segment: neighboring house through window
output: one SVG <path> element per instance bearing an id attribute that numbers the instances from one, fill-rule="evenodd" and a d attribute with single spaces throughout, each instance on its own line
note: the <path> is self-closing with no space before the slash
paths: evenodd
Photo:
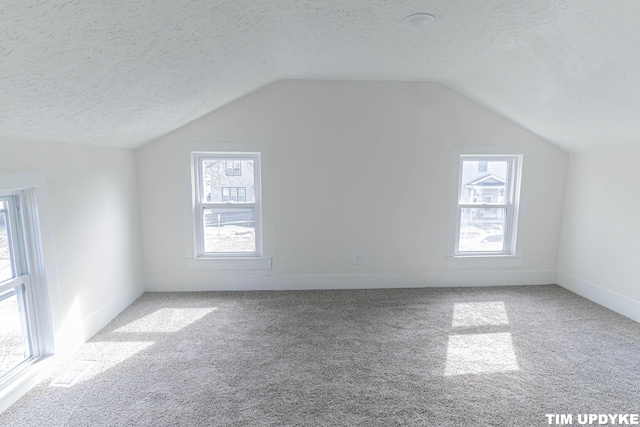
<path id="1" fill-rule="evenodd" d="M 456 194 L 454 235 L 449 255 L 455 257 L 478 256 L 493 256 L 516 255 L 516 246 L 521 174 L 523 154 L 501 154 L 494 148 L 495 154 L 474 153 L 470 148 L 468 152 L 456 153 L 458 178 Z"/>
<path id="2" fill-rule="evenodd" d="M 196 240 L 196 258 L 227 257 L 260 257 L 262 250 L 261 234 L 260 165 L 260 153 L 239 153 L 206 152 L 192 154 L 195 186 L 194 220 Z"/>

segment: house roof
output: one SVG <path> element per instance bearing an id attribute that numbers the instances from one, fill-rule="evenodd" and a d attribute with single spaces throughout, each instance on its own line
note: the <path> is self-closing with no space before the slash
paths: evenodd
<path id="1" fill-rule="evenodd" d="M 484 187 L 491 186 L 504 186 L 506 181 L 494 175 L 491 174 L 484 177 L 475 180 L 467 184 L 466 183 L 466 187 L 476 187 L 480 186 Z"/>
<path id="2" fill-rule="evenodd" d="M 640 34 L 636 28 L 640 17 L 640 2 L 633 0 L 606 2 L 599 0 L 476 0 L 472 1 L 300 0 L 191 0 L 187 1 L 73 0 L 3 0 L 0 12 L 0 136 L 132 147 L 137 147 L 272 82 L 286 78 L 368 80 L 437 81 L 447 85 L 568 151 L 639 147 L 640 129 Z M 419 29 L 402 23 L 404 16 L 419 12 L 433 13 L 436 21 Z"/>

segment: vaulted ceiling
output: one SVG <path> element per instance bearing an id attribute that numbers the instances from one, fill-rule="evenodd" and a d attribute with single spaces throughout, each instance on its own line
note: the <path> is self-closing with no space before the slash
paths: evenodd
<path id="1" fill-rule="evenodd" d="M 640 2 L 636 0 L 392 0 L 3 0 L 0 9 L 0 136 L 129 147 L 137 147 L 272 82 L 288 78 L 439 81 L 568 151 L 640 148 Z M 437 19 L 426 27 L 412 27 L 401 21 L 405 16 L 423 11 L 434 15 Z"/>

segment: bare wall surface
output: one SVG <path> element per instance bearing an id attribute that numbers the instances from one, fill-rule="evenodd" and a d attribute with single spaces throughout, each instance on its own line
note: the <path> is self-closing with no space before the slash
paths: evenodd
<path id="1" fill-rule="evenodd" d="M 417 82 L 288 81 L 278 82 L 233 103 L 137 150 L 145 273 L 147 290 L 324 288 L 329 287 L 369 287 L 516 284 L 550 283 L 554 281 L 568 154 L 441 84 Z M 268 161 L 263 165 L 264 231 L 265 246 L 273 258 L 273 270 L 252 273 L 196 271 L 185 268 L 184 193 L 184 145 L 195 142 L 261 142 L 268 146 Z M 526 226 L 521 236 L 525 241 L 523 266 L 517 268 L 468 270 L 446 268 L 447 235 L 450 222 L 450 188 L 452 147 L 460 145 L 490 145 L 519 146 L 527 149 L 528 207 L 525 216 Z M 362 252 L 362 265 L 351 265 L 350 253 Z"/>
<path id="2" fill-rule="evenodd" d="M 637 184 L 640 179 L 638 167 L 640 160 L 640 151 L 576 154 L 571 156 L 565 202 L 565 218 L 563 225 L 558 264 L 558 284 L 639 321 L 640 291 L 638 284 L 638 255 L 640 251 L 640 227 L 638 221 L 639 206 Z"/>
<path id="3" fill-rule="evenodd" d="M 143 292 L 142 259 L 140 240 L 135 155 L 132 150 L 8 139 L 0 139 L 0 172 L 43 172 L 46 176 L 56 267 L 60 301 L 61 330 L 55 331 L 60 343 L 71 346 L 80 344 L 93 335 Z"/>

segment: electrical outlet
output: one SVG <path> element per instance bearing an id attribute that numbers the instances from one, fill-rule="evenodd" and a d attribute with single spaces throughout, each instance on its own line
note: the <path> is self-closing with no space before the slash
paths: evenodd
<path id="1" fill-rule="evenodd" d="M 361 265 L 362 263 L 362 254 L 359 252 L 353 252 L 352 255 L 352 264 L 355 265 Z"/>

